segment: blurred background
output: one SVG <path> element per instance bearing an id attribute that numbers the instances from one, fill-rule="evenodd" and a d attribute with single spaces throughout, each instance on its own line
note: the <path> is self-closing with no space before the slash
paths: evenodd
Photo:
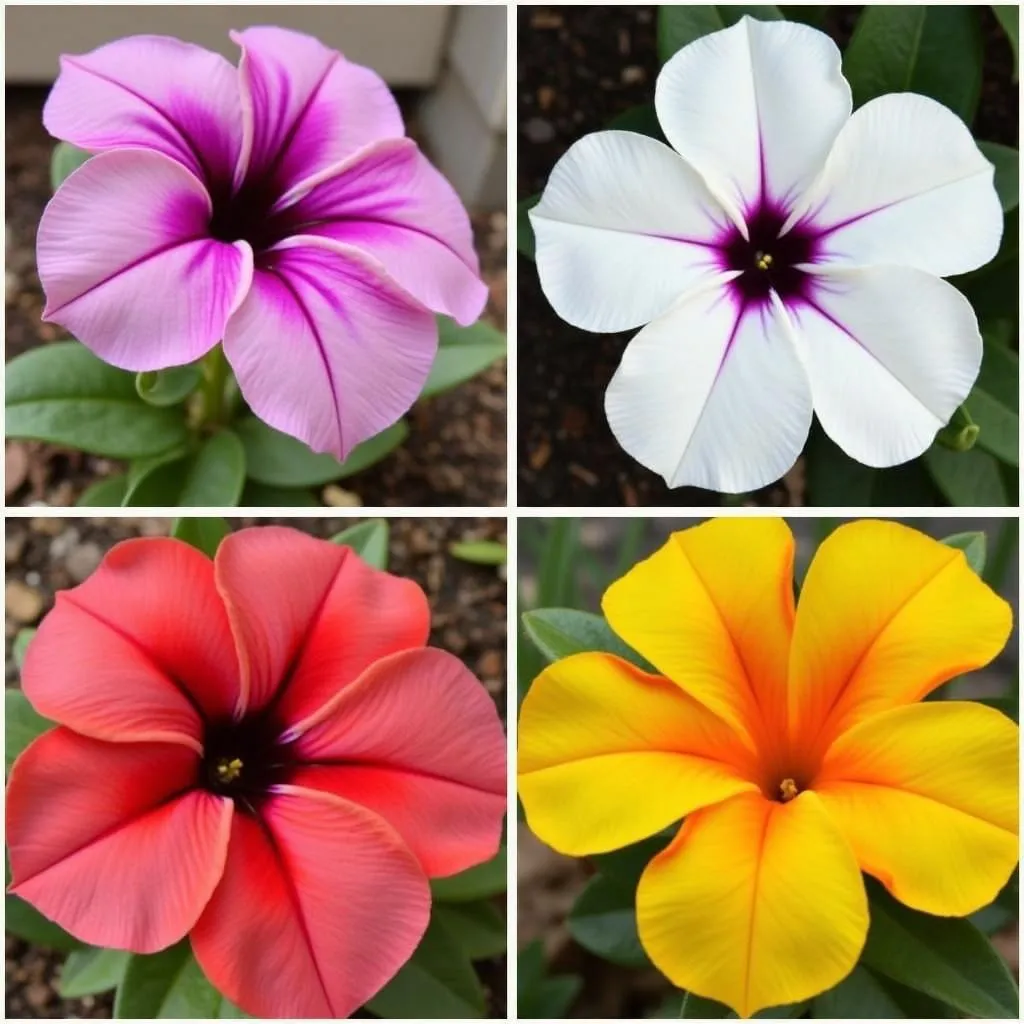
<path id="1" fill-rule="evenodd" d="M 595 872 L 588 859 L 567 858 L 544 846 L 527 828 L 520 815 L 518 834 L 519 1017 L 562 1016 L 594 1018 L 679 1017 L 679 996 L 668 981 L 651 966 L 619 966 L 590 952 L 574 938 L 567 920 L 575 901 Z M 599 614 L 601 596 L 609 584 L 663 545 L 672 532 L 700 523 L 700 518 L 520 519 L 518 525 L 519 615 L 534 608 L 573 608 Z M 896 520 L 939 539 L 966 532 L 981 531 L 986 535 L 986 579 L 1014 609 L 1014 631 L 1002 654 L 986 668 L 948 685 L 947 695 L 964 698 L 1007 697 L 1019 701 L 1019 524 L 1017 519 L 975 518 L 903 518 Z M 988 908 L 975 916 L 1016 975 L 1019 970 L 1018 919 L 999 908 Z M 844 520 L 828 518 L 794 518 L 787 520 L 796 538 L 796 579 L 801 580 L 818 545 Z M 518 693 L 520 701 L 546 662 L 519 627 L 518 642 Z"/>

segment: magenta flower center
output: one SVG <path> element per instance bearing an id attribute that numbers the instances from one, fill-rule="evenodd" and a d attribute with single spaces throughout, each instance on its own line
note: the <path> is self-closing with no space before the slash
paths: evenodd
<path id="1" fill-rule="evenodd" d="M 291 746 L 280 741 L 284 729 L 271 713 L 259 712 L 236 721 L 228 720 L 207 723 L 203 740 L 204 752 L 199 785 L 217 795 L 230 797 L 243 810 L 254 811 L 260 802 L 278 785 L 286 782 L 299 763 Z"/>

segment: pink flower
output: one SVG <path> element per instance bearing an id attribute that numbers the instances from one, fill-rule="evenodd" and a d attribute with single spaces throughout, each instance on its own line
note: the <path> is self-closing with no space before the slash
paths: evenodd
<path id="1" fill-rule="evenodd" d="M 381 78 L 308 36 L 270 26 L 231 34 L 243 51 L 237 70 L 219 55 L 169 37 L 139 36 L 118 40 L 81 56 L 65 56 L 43 114 L 48 132 L 97 155 L 67 179 L 44 212 L 38 235 L 38 270 L 47 300 L 44 318 L 61 324 L 106 362 L 133 371 L 157 370 L 194 361 L 221 341 L 247 403 L 267 423 L 339 458 L 401 417 L 421 392 L 437 349 L 435 312 L 467 325 L 479 316 L 486 301 L 467 214 L 450 186 L 406 136 L 396 103 Z"/>
<path id="2" fill-rule="evenodd" d="M 175 539 L 142 539 L 119 543 L 85 584 L 61 593 L 27 652 L 23 689 L 37 711 L 61 724 L 32 743 L 13 765 L 7 795 L 7 830 L 14 891 L 83 942 L 144 953 L 157 951 L 189 935 L 196 957 L 215 987 L 251 1014 L 263 1017 L 343 1017 L 372 997 L 409 958 L 427 927 L 431 901 L 427 878 L 457 873 L 496 854 L 505 804 L 505 741 L 494 703 L 458 658 L 424 646 L 430 625 L 427 601 L 416 584 L 370 568 L 350 550 L 288 529 L 268 527 L 240 531 L 223 541 L 214 561 Z"/>

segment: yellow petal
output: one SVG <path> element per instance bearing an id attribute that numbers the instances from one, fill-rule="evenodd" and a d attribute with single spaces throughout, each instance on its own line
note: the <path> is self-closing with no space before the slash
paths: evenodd
<path id="1" fill-rule="evenodd" d="M 914 908 L 943 916 L 964 916 L 991 902 L 1005 883 L 1018 860 L 1018 726 L 995 709 L 968 702 L 938 701 L 894 709 L 861 723 L 842 735 L 829 751 L 814 787 L 828 812 L 846 836 L 864 870 L 880 879 L 898 900 Z"/>
<path id="2" fill-rule="evenodd" d="M 523 701 L 519 722 L 519 792 L 530 828 L 543 841 L 565 854 L 580 855 L 614 850 L 654 834 L 698 808 L 755 788 L 727 758 L 735 754 L 738 762 L 743 750 L 729 728 L 667 680 L 648 674 L 609 654 L 585 653 L 566 658 L 548 667 L 534 682 Z"/>
<path id="3" fill-rule="evenodd" d="M 641 878 L 636 899 L 640 940 L 655 964 L 677 986 L 731 1006 L 740 1016 L 748 1017 L 762 1009 L 804 1000 L 833 987 L 853 969 L 864 944 L 868 926 L 867 901 L 862 879 L 851 850 L 812 792 L 805 792 L 786 804 L 769 801 L 758 795 L 743 795 L 690 816 L 672 844 L 652 861 Z"/>
<path id="4" fill-rule="evenodd" d="M 607 589 L 602 607 L 613 630 L 676 684 L 732 725 L 753 744 L 765 748 L 783 734 L 786 705 L 786 680 L 793 615 L 793 537 L 783 519 L 721 518 L 674 534 L 659 551 L 638 565 Z"/>
<path id="5" fill-rule="evenodd" d="M 796 615 L 790 673 L 790 714 L 793 730 L 805 749 L 813 745 L 821 752 L 840 731 L 878 712 L 917 701 L 943 682 L 988 663 L 1005 645 L 1012 623 L 1011 608 L 971 571 L 963 553 L 898 523 L 866 520 L 843 525 L 821 544 L 805 579 Z"/>

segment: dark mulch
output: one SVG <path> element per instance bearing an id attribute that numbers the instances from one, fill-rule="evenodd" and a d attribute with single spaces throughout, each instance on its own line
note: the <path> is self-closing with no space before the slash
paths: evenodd
<path id="1" fill-rule="evenodd" d="M 505 718 L 506 590 L 504 570 L 462 562 L 451 555 L 448 546 L 457 541 L 484 539 L 504 541 L 506 525 L 503 519 L 390 519 L 390 571 L 416 580 L 425 590 L 433 613 L 430 643 L 458 655 L 482 681 Z M 85 580 L 111 545 L 128 537 L 167 535 L 171 521 L 163 519 L 35 519 L 8 519 L 6 534 L 6 686 L 18 686 L 10 648 L 19 629 L 34 626 L 52 605 L 56 591 Z M 6 935 L 6 1017 L 11 1018 L 111 1017 L 112 998 L 108 995 L 63 1001 L 55 990 L 64 954 L 32 946 Z M 232 520 L 233 528 L 275 522 L 295 527 L 317 536 L 330 537 L 360 520 L 335 518 Z M 505 958 L 476 964 L 489 997 L 491 1016 L 505 1016 Z"/>
<path id="2" fill-rule="evenodd" d="M 410 415 L 411 435 L 403 447 L 381 463 L 344 483 L 344 488 L 357 496 L 356 504 L 380 506 L 504 506 L 506 487 L 506 375 L 503 363 L 451 391 L 418 404 Z M 6 236 L 6 359 L 10 359 L 35 346 L 69 337 L 59 326 L 40 322 L 44 302 L 35 267 L 35 236 L 42 211 L 50 197 L 49 164 L 53 141 L 42 128 L 41 115 L 46 89 L 13 87 L 6 90 L 7 231 Z M 71 505 L 90 482 L 122 470 L 117 463 L 48 445 L 18 442 L 10 444 L 7 489 L 7 504 Z M 478 211 L 473 217 L 483 274 L 492 294 L 485 318 L 504 331 L 506 308 L 506 213 Z M 399 96 L 403 108 L 412 113 L 417 96 L 406 94 Z M 409 131 L 416 134 L 414 116 Z"/>
<path id="3" fill-rule="evenodd" d="M 519 503 L 530 506 L 565 505 L 619 506 L 624 505 L 683 506 L 718 504 L 719 496 L 693 488 L 668 489 L 658 476 L 636 463 L 615 441 L 604 414 L 604 393 L 632 333 L 599 335 L 577 330 L 559 319 L 543 297 L 533 261 L 518 257 L 518 343 Z M 519 51 L 518 195 L 521 199 L 541 191 L 555 162 L 580 136 L 603 128 L 612 117 L 636 105 L 651 102 L 657 71 L 654 6 L 599 6 L 557 7 L 521 6 L 518 11 Z M 979 138 L 1017 146 L 1018 90 L 1012 79 L 1012 50 L 987 7 L 977 8 L 985 26 L 985 75 L 974 129 Z M 803 474 L 800 462 L 786 479 L 759 492 L 753 499 L 761 505 L 803 505 Z M 846 44 L 859 7 L 834 7 L 826 28 L 841 46 Z"/>

